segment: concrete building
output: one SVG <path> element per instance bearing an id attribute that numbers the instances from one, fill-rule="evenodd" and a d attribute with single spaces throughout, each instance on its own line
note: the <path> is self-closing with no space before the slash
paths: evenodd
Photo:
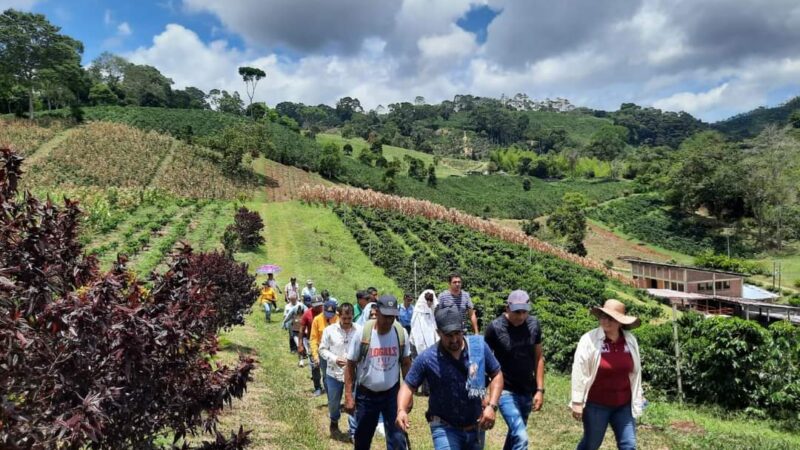
<path id="1" fill-rule="evenodd" d="M 621 258 L 631 263 L 632 267 L 632 277 L 637 288 L 644 289 L 665 289 L 680 292 L 739 298 L 743 297 L 745 275 L 739 273 L 708 269 L 690 267 L 673 264 L 650 261 L 633 258 Z"/>

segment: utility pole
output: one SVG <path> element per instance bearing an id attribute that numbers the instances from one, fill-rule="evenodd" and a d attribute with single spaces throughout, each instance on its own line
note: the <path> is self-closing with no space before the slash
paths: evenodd
<path id="1" fill-rule="evenodd" d="M 678 339 L 678 328 L 676 316 L 677 316 L 677 306 L 673 301 L 672 306 L 673 337 L 674 341 L 674 349 L 676 361 L 676 366 L 675 366 L 677 378 L 678 399 L 680 404 L 683 405 L 683 399 L 682 380 L 680 366 L 680 347 Z"/>
<path id="2" fill-rule="evenodd" d="M 776 275 L 776 263 L 777 262 L 773 261 L 772 280 L 772 287 L 773 291 L 775 289 Z"/>

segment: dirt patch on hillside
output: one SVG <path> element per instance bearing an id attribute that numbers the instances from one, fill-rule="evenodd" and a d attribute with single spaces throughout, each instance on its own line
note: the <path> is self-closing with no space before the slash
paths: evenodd
<path id="1" fill-rule="evenodd" d="M 297 199 L 300 187 L 305 184 L 314 185 L 323 184 L 321 185 L 329 186 L 333 184 L 315 173 L 305 171 L 296 167 L 288 166 L 269 160 L 264 160 L 263 165 L 263 174 L 269 181 L 265 187 L 269 201 L 285 201 Z"/>
<path id="2" fill-rule="evenodd" d="M 688 434 L 705 435 L 706 431 L 703 427 L 692 421 L 674 421 L 670 423 L 670 428 L 681 433 Z"/>
<path id="3" fill-rule="evenodd" d="M 617 259 L 620 257 L 631 256 L 654 261 L 661 261 L 665 262 L 670 260 L 671 256 L 654 250 L 647 247 L 625 239 L 609 231 L 590 223 L 587 225 L 587 233 L 584 244 L 587 249 L 589 257 L 597 261 L 602 261 L 611 260 L 615 267 L 619 267 L 627 270 L 630 268 L 628 264 Z"/>

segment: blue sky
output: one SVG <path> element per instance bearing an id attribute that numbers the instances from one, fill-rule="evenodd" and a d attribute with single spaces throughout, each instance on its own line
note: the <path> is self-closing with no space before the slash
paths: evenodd
<path id="1" fill-rule="evenodd" d="M 212 14 L 199 12 L 189 13 L 182 11 L 180 1 L 160 0 L 119 1 L 99 0 L 72 0 L 66 1 L 48 0 L 35 3 L 31 11 L 44 14 L 53 23 L 61 27 L 62 32 L 83 42 L 85 47 L 83 63 L 88 64 L 98 55 L 104 51 L 115 53 L 127 53 L 139 47 L 150 45 L 154 36 L 162 32 L 168 23 L 178 23 L 196 32 L 205 42 L 223 37 L 234 46 L 243 49 L 243 42 L 236 34 L 225 32 L 219 20 Z M 130 29 L 130 33 L 121 32 L 119 28 L 123 23 L 127 23 Z"/>
<path id="2" fill-rule="evenodd" d="M 136 63 L 153 65 L 174 80 L 176 88 L 191 86 L 244 91 L 235 69 L 240 65 L 260 66 L 268 74 L 255 99 L 273 104 L 283 100 L 333 104 L 340 96 L 356 96 L 368 107 L 413 100 L 418 94 L 435 103 L 464 93 L 494 97 L 524 93 L 535 99 L 565 97 L 575 105 L 615 111 L 623 101 L 675 111 L 684 110 L 711 122 L 764 105 L 775 105 L 800 94 L 800 2 L 793 0 L 718 0 L 700 3 L 693 0 L 634 0 L 553 2 L 549 0 L 171 0 L 116 1 L 98 0 L 0 0 L 0 9 L 11 7 L 43 13 L 67 34 L 85 43 L 85 65 L 103 51 L 119 54 Z"/>

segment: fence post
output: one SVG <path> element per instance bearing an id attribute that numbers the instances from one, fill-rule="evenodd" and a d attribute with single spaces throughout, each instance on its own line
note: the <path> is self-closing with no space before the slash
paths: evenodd
<path id="1" fill-rule="evenodd" d="M 414 293 L 415 299 L 418 295 L 417 286 L 417 263 L 416 258 L 413 263 L 414 275 Z"/>
<path id="2" fill-rule="evenodd" d="M 677 380 L 678 396 L 679 402 L 682 406 L 683 400 L 682 380 L 680 366 L 680 348 L 678 338 L 678 329 L 676 317 L 677 315 L 677 306 L 673 301 L 672 306 L 673 337 L 674 339 L 674 348 L 676 360 L 676 368 Z"/>

